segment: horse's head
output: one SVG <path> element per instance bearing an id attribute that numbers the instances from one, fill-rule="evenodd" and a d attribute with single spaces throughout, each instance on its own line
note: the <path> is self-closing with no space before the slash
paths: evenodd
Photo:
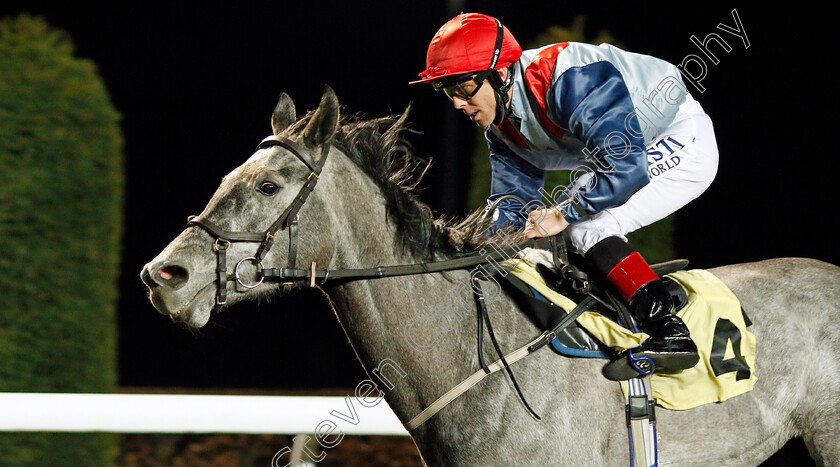
<path id="1" fill-rule="evenodd" d="M 296 218 L 304 216 L 311 225 L 326 225 L 326 213 L 318 207 L 319 201 L 305 202 L 318 179 L 320 169 L 324 166 L 339 120 L 339 106 L 334 91 L 327 87 L 317 110 L 311 115 L 302 131 L 297 128 L 295 107 L 290 97 L 282 94 L 271 119 L 273 134 L 264 140 L 248 160 L 225 177 L 214 195 L 201 214 L 190 219 L 190 225 L 154 259 L 144 266 L 140 276 L 149 290 L 150 300 L 158 311 L 197 328 L 207 323 L 213 310 L 258 293 L 265 293 L 277 288 L 279 284 L 265 284 L 258 288 L 249 288 L 261 280 L 261 262 L 272 265 L 288 265 L 293 268 L 297 253 L 308 261 L 327 262 L 331 253 L 324 242 L 297 240 Z"/>

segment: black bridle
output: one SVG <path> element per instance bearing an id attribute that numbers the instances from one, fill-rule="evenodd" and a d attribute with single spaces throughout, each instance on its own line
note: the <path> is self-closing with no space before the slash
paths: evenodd
<path id="1" fill-rule="evenodd" d="M 214 247 L 217 257 L 217 283 L 216 306 L 220 307 L 226 304 L 227 294 L 227 282 L 233 278 L 238 284 L 247 289 L 253 289 L 262 284 L 265 278 L 261 263 L 271 248 L 278 230 L 289 230 L 289 253 L 287 270 L 295 270 L 297 251 L 297 228 L 299 220 L 299 211 L 319 180 L 319 176 L 330 148 L 329 144 L 322 145 L 321 156 L 314 165 L 304 158 L 300 146 L 295 141 L 276 135 L 267 137 L 257 146 L 257 150 L 278 146 L 286 149 L 309 168 L 310 173 L 294 200 L 280 215 L 270 227 L 262 232 L 233 232 L 225 230 L 208 220 L 193 216 L 188 219 L 189 225 L 197 225 L 215 237 Z M 254 255 L 240 259 L 235 267 L 233 277 L 227 275 L 226 252 L 232 242 L 240 242 L 261 243 Z M 261 277 L 255 284 L 248 284 L 242 281 L 239 274 L 239 269 L 246 260 L 254 262 Z M 286 282 L 283 291 L 288 291 L 295 282 Z"/>
<path id="2" fill-rule="evenodd" d="M 262 232 L 237 232 L 227 231 L 207 219 L 191 216 L 188 220 L 190 226 L 198 226 L 215 238 L 213 248 L 217 257 L 217 280 L 216 309 L 225 305 L 227 300 L 227 282 L 232 281 L 246 289 L 256 288 L 267 280 L 281 283 L 284 293 L 296 285 L 308 283 L 313 288 L 319 279 L 322 285 L 328 281 L 345 281 L 411 275 L 465 269 L 478 265 L 507 260 L 516 257 L 516 253 L 533 244 L 533 240 L 528 240 L 518 245 L 487 249 L 482 252 L 447 260 L 360 269 L 317 269 L 315 261 L 306 269 L 296 268 L 297 248 L 298 244 L 297 231 L 299 220 L 299 211 L 316 185 L 330 149 L 329 143 L 321 146 L 321 156 L 314 165 L 302 155 L 303 150 L 297 142 L 281 136 L 273 135 L 266 138 L 257 146 L 257 150 L 277 146 L 286 149 L 309 168 L 310 173 L 294 200 L 280 215 L 270 227 Z M 289 230 L 289 251 L 287 268 L 264 268 L 262 262 L 273 244 L 278 230 Z M 233 242 L 260 243 L 255 255 L 244 257 L 238 261 L 232 274 L 227 273 L 227 250 Z M 255 264 L 258 276 L 257 282 L 249 284 L 242 280 L 239 270 L 243 263 L 249 261 Z M 487 210 L 491 214 L 499 201 L 513 196 L 509 195 L 499 199 Z"/>

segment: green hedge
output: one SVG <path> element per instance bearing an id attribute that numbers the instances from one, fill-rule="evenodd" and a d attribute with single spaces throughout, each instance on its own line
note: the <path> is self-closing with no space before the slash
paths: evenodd
<path id="1" fill-rule="evenodd" d="M 113 392 L 116 385 L 116 312 L 123 197 L 123 144 L 118 115 L 92 61 L 73 57 L 74 46 L 67 34 L 48 25 L 43 19 L 22 15 L 17 18 L 0 20 L 0 298 L 0 392 Z M 113 465 L 116 454 L 116 437 L 104 434 L 28 433 L 0 433 L 0 465 Z"/>

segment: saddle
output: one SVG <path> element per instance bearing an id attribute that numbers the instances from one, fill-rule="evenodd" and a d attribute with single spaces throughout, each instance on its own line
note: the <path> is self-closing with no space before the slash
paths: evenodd
<path id="1" fill-rule="evenodd" d="M 542 264 L 536 264 L 536 268 L 543 280 L 549 288 L 577 303 L 591 296 L 598 298 L 588 309 L 616 323 L 631 332 L 635 332 L 634 321 L 625 304 L 611 290 L 608 285 L 593 280 L 593 267 L 584 257 L 566 250 L 563 239 L 548 238 L 536 242 L 535 248 L 551 251 L 554 262 L 554 271 Z M 554 329 L 567 316 L 567 312 L 547 299 L 534 288 L 512 274 L 498 274 L 499 284 L 512 297 L 516 304 L 541 331 Z M 550 343 L 554 350 L 568 357 L 609 359 L 613 352 L 577 322 L 573 321 L 559 329 Z M 671 295 L 676 311 L 680 311 L 689 302 L 686 289 L 665 275 L 684 269 L 689 264 L 688 260 L 678 259 L 651 265 L 651 269 L 662 279 Z"/>
<path id="2" fill-rule="evenodd" d="M 700 362 L 695 367 L 677 372 L 655 373 L 655 368 L 631 367 L 638 377 L 651 377 L 656 403 L 670 409 L 684 410 L 712 402 L 721 402 L 751 389 L 756 380 L 754 364 L 756 338 L 748 329 L 752 324 L 737 298 L 727 286 L 711 273 L 702 269 L 683 270 L 688 261 L 678 260 L 651 266 L 667 285 L 676 309 L 688 328 L 700 354 Z M 623 301 L 615 296 L 607 285 L 588 280 L 592 268 L 582 257 L 562 251 L 562 245 L 548 248 L 555 251 L 554 259 L 561 257 L 560 266 L 544 267 L 545 258 L 525 257 L 505 273 L 497 275 L 497 282 L 543 333 L 543 338 L 528 348 L 532 351 L 549 344 L 558 353 L 568 357 L 612 359 L 621 352 L 638 347 L 647 338 L 646 334 L 637 332 L 631 315 Z"/>
<path id="3" fill-rule="evenodd" d="M 537 327 L 543 330 L 553 329 L 567 314 L 564 310 L 553 304 L 535 289 L 511 273 L 502 277 L 500 285 L 512 297 L 517 305 Z M 576 322 L 560 329 L 550 343 L 555 351 L 569 357 L 610 359 L 610 350 L 590 333 Z M 633 322 L 625 305 L 613 297 L 607 295 L 613 293 L 598 283 L 591 285 L 593 294 L 602 295 L 602 300 L 589 309 L 632 331 Z M 661 263 L 661 272 L 657 273 L 666 285 L 675 306 L 675 311 L 680 311 L 688 303 L 688 297 L 684 288 L 664 275 L 683 269 L 686 262 Z M 585 298 L 573 290 L 571 286 L 558 278 L 558 274 L 539 263 L 537 269 L 545 282 L 551 289 L 577 302 Z"/>

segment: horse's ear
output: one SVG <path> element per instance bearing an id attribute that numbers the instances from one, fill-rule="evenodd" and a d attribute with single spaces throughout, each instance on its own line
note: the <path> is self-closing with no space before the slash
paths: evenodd
<path id="1" fill-rule="evenodd" d="M 296 111 L 295 106 L 290 96 L 285 93 L 281 93 L 279 100 L 274 110 L 271 120 L 271 124 L 273 132 L 275 135 L 279 134 L 296 121 Z"/>
<path id="2" fill-rule="evenodd" d="M 338 100 L 332 88 L 327 85 L 325 89 L 319 106 L 308 123 L 303 133 L 303 138 L 306 145 L 310 147 L 314 147 L 322 145 L 328 142 L 332 138 L 336 131 L 339 118 L 339 105 Z"/>

